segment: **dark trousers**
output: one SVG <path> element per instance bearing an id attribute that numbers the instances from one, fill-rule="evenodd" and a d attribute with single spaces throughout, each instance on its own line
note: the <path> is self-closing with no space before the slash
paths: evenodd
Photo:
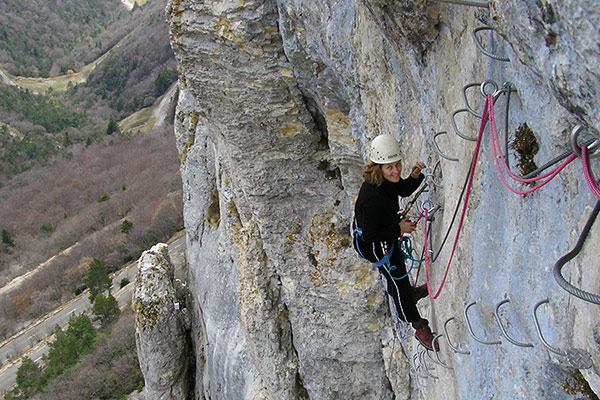
<path id="1" fill-rule="evenodd" d="M 420 315 L 413 298 L 413 288 L 406 273 L 406 269 L 403 255 L 397 242 L 394 247 L 393 251 L 390 251 L 392 245 L 388 245 L 388 253 L 392 253 L 389 257 L 389 263 L 376 267 L 380 273 L 384 276 L 387 284 L 387 292 L 392 298 L 395 305 L 398 316 L 404 321 L 412 323 L 413 327 L 417 328 L 427 324 L 427 320 L 423 319 Z M 380 243 L 365 242 L 359 237 L 354 240 L 354 247 L 362 257 L 373 263 L 377 263 L 383 259 L 383 251 Z M 402 277 L 402 279 L 392 279 Z"/>

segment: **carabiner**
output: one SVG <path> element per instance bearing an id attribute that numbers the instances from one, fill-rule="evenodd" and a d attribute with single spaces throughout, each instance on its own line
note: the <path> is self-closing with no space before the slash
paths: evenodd
<path id="1" fill-rule="evenodd" d="M 570 142 L 573 152 L 581 159 L 581 149 L 578 143 L 578 139 L 579 133 L 585 128 L 578 124 L 573 129 L 570 135 Z M 600 156 L 600 151 L 597 150 L 600 146 L 600 139 L 596 139 L 594 142 L 587 146 L 589 153 L 589 157 L 595 157 Z"/>

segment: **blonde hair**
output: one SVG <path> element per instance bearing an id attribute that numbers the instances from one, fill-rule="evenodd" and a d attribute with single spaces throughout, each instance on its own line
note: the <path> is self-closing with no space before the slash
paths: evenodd
<path id="1" fill-rule="evenodd" d="M 367 183 L 379 186 L 383 183 L 383 173 L 380 165 L 373 162 L 368 162 L 363 169 L 363 178 Z"/>

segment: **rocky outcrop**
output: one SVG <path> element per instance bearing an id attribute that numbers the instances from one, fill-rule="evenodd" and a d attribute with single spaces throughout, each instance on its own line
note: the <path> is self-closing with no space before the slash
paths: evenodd
<path id="1" fill-rule="evenodd" d="M 431 226 L 432 242 L 437 249 L 451 221 L 475 146 L 459 136 L 476 136 L 479 119 L 465 110 L 465 99 L 479 112 L 484 101 L 473 82 L 513 83 L 508 112 L 508 133 L 512 142 L 517 131 L 531 131 L 539 144 L 538 166 L 570 147 L 568 134 L 576 123 L 587 123 L 586 139 L 598 132 L 597 69 L 598 6 L 592 1 L 490 1 L 489 9 L 429 1 L 344 0 L 340 1 L 282 0 L 206 1 L 170 0 L 167 9 L 172 44 L 181 70 L 176 128 L 184 191 L 195 372 L 195 399 L 252 399 L 533 398 L 572 399 L 577 391 L 570 386 L 576 370 L 565 358 L 552 354 L 538 340 L 530 310 L 540 299 L 549 298 L 549 303 L 540 309 L 540 326 L 549 341 L 563 348 L 580 347 L 590 354 L 595 366 L 582 372 L 597 391 L 600 358 L 598 307 L 570 296 L 554 282 L 551 271 L 555 259 L 572 247 L 594 201 L 576 161 L 542 190 L 527 196 L 515 196 L 502 187 L 486 137 L 477 168 L 467 218 L 445 286 L 438 300 L 425 301 L 419 308 L 440 333 L 449 318 L 448 333 L 454 344 L 471 354 L 453 352 L 442 340 L 441 356 L 449 370 L 420 356 L 410 329 L 394 323 L 376 270 L 354 254 L 348 228 L 369 140 L 381 133 L 392 133 L 401 141 L 405 168 L 422 159 L 430 166 L 428 204 L 442 206 Z M 501 338 L 502 344 L 484 345 L 470 337 L 463 315 L 465 307 L 476 300 L 476 306 L 470 309 L 472 327 L 481 337 L 500 338 L 493 310 L 502 299 L 510 299 L 499 314 L 513 336 L 536 345 L 524 349 Z M 593 292 L 600 273 L 589 267 L 600 251 L 590 245 L 566 271 L 571 281 Z M 434 292 L 442 281 L 450 251 L 447 245 L 430 273 Z M 493 30 L 479 32 L 480 45 L 510 61 L 501 61 L 484 55 L 474 43 L 472 30 L 487 23 Z M 499 94 L 495 109 L 501 133 L 508 96 Z M 522 154 L 512 150 L 511 163 L 516 166 Z M 454 135 L 452 115 L 460 135 Z"/>
<path id="2" fill-rule="evenodd" d="M 158 244 L 142 254 L 138 262 L 138 270 L 135 283 L 132 304 L 135 315 L 135 329 L 137 353 L 145 383 L 143 395 L 146 399 L 167 400 L 188 398 L 189 389 L 188 374 L 188 350 L 186 328 L 189 324 L 184 305 L 176 294 L 174 283 L 174 269 L 169 257 L 167 244 Z"/>

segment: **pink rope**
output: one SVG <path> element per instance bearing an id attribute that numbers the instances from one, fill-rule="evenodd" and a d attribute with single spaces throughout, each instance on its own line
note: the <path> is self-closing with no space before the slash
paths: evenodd
<path id="1" fill-rule="evenodd" d="M 523 195 L 529 194 L 539 189 L 547 184 L 555 177 L 570 163 L 578 157 L 574 152 L 561 164 L 556 168 L 543 175 L 537 177 L 525 179 L 517 177 L 511 172 L 501 151 L 499 141 L 495 120 L 493 102 L 489 103 L 486 103 L 489 109 L 490 131 L 495 164 L 503 184 L 512 192 L 516 194 Z M 502 162 L 504 167 L 510 177 L 520 182 L 528 183 L 547 178 L 546 180 L 530 189 L 522 191 L 512 188 L 505 178 L 500 165 L 499 158 Z M 491 93 L 488 97 L 492 96 Z"/>
<path id="2" fill-rule="evenodd" d="M 557 175 L 557 170 L 560 171 L 576 158 L 574 153 L 564 162 L 556 168 L 542 175 L 530 178 L 522 178 L 517 176 L 512 173 L 500 148 L 500 143 L 496 125 L 494 109 L 493 108 L 493 104 L 491 104 L 489 113 L 490 117 L 490 131 L 493 147 L 495 159 L 500 158 L 504 168 L 509 176 L 516 181 L 523 183 L 530 183 L 547 178 L 551 176 L 553 177 Z M 498 166 L 498 162 L 496 161 L 496 165 Z"/>
<path id="3" fill-rule="evenodd" d="M 448 261 L 442 281 L 438 289 L 434 295 L 432 292 L 429 274 L 429 258 L 426 252 L 425 257 L 425 266 L 426 282 L 429 296 L 432 300 L 438 298 L 444 285 L 448 275 L 450 266 L 455 252 L 465 216 L 475 172 L 476 165 L 485 127 L 487 123 L 488 117 L 489 103 L 493 103 L 493 97 L 489 94 L 485 103 L 474 153 L 472 158 L 471 165 L 460 218 L 450 257 Z"/>
<path id="4" fill-rule="evenodd" d="M 600 200 L 600 190 L 598 187 L 597 183 L 590 166 L 589 159 L 588 148 L 585 146 L 581 146 L 581 152 L 582 164 L 586 181 L 592 193 Z"/>
<path id="5" fill-rule="evenodd" d="M 425 217 L 425 228 L 424 261 L 426 281 L 429 296 L 432 300 L 438 298 L 446 281 L 451 263 L 453 259 L 464 221 L 465 217 L 475 172 L 475 169 L 485 128 L 488 121 L 490 122 L 490 133 L 495 164 L 502 181 L 507 188 L 514 193 L 522 195 L 531 193 L 546 185 L 578 156 L 573 153 L 561 164 L 554 169 L 542 175 L 532 178 L 521 178 L 513 174 L 508 166 L 500 148 L 499 139 L 495 120 L 493 94 L 488 94 L 486 98 L 475 149 L 473 155 L 469 174 L 460 218 L 450 256 L 440 285 L 434 295 L 431 285 L 429 273 L 429 257 L 427 249 L 427 243 L 428 231 L 427 222 L 428 210 L 424 209 Z M 589 187 L 593 194 L 600 199 L 600 191 L 589 164 L 588 154 L 588 150 L 586 146 L 582 146 L 582 160 L 585 177 Z M 530 189 L 522 191 L 512 188 L 509 184 L 504 176 L 499 160 L 501 160 L 504 168 L 512 179 L 522 183 L 529 183 L 545 179 L 543 182 Z M 421 220 L 421 215 L 417 221 Z"/>

